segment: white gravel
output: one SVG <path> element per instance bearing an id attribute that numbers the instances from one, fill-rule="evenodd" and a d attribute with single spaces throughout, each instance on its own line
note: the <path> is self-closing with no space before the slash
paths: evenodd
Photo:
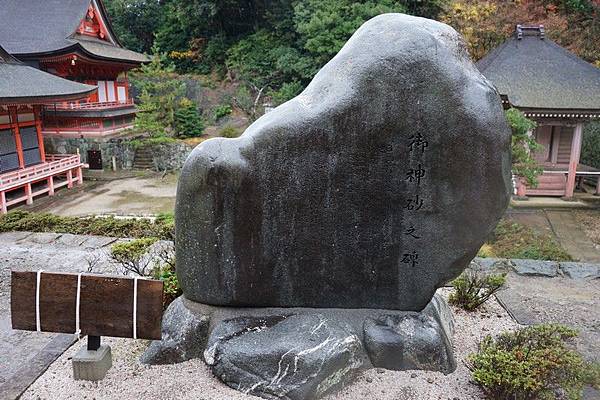
<path id="1" fill-rule="evenodd" d="M 73 346 L 53 363 L 49 369 L 24 393 L 21 399 L 28 400 L 88 399 L 92 400 L 113 399 L 117 400 L 142 399 L 174 399 L 215 400 L 258 399 L 253 396 L 245 395 L 226 386 L 216 379 L 201 360 L 193 360 L 174 365 L 158 366 L 141 365 L 137 360 L 145 348 L 147 341 L 105 338 L 103 343 L 111 345 L 113 353 L 113 366 L 104 380 L 98 383 L 77 382 L 72 379 L 72 368 L 70 359 L 85 341 Z M 495 334 L 519 327 L 495 300 L 490 300 L 481 311 L 469 313 L 453 307 L 455 326 L 454 348 L 459 368 L 453 373 L 445 376 L 441 372 L 407 371 L 402 372 L 374 369 L 366 371 L 354 380 L 353 384 L 339 392 L 326 397 L 327 400 L 356 400 L 361 399 L 394 400 L 460 400 L 483 399 L 483 394 L 470 379 L 470 374 L 465 364 L 467 355 L 477 350 L 478 343 L 488 334 Z M 442 294 L 447 296 L 449 289 L 441 289 Z"/>

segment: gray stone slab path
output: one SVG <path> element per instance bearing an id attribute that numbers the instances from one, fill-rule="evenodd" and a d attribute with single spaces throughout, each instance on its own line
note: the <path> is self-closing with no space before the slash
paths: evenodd
<path id="1" fill-rule="evenodd" d="M 10 269 L 37 271 L 41 269 L 48 271 L 77 272 L 86 272 L 91 262 L 94 266 L 94 272 L 114 272 L 114 267 L 107 261 L 107 252 L 110 245 L 118 239 L 105 237 L 47 233 L 11 232 L 0 234 L 0 318 L 0 400 L 15 399 L 61 354 L 75 341 L 74 335 L 42 333 L 12 330 L 10 318 Z"/>
<path id="2" fill-rule="evenodd" d="M 551 278 L 539 276 L 526 276 L 508 273 L 507 287 L 496 295 L 497 299 L 518 322 L 525 325 L 545 323 L 560 323 L 578 329 L 580 333 L 576 343 L 578 349 L 588 361 L 600 362 L 600 279 L 572 279 L 565 276 Z M 600 400 L 600 392 L 587 387 L 584 396 L 585 400 Z"/>

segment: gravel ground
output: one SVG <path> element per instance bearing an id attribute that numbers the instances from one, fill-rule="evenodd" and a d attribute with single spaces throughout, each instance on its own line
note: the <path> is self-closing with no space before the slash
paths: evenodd
<path id="1" fill-rule="evenodd" d="M 97 399 L 180 399 L 215 400 L 258 399 L 253 396 L 246 395 L 229 388 L 213 377 L 209 370 L 201 360 L 193 360 L 179 364 L 162 366 L 144 366 L 137 361 L 146 346 L 146 341 L 107 338 L 103 342 L 111 345 L 113 353 L 113 366 L 104 380 L 98 383 L 73 381 L 70 359 L 84 342 L 69 349 L 24 393 L 21 400 Z M 409 371 L 400 372 L 376 369 L 366 371 L 354 380 L 352 385 L 325 398 L 331 400 L 377 399 L 382 400 L 435 400 L 468 400 L 484 398 L 477 386 L 470 381 L 470 374 L 464 362 L 467 355 L 476 350 L 479 342 L 488 334 L 494 334 L 519 327 L 495 300 L 490 300 L 480 312 L 468 313 L 453 307 L 456 331 L 453 343 L 459 367 L 455 372 L 446 376 L 437 372 Z M 447 296 L 449 290 L 441 289 L 443 295 Z"/>
<path id="2" fill-rule="evenodd" d="M 588 210 L 584 211 L 575 211 L 575 217 L 577 221 L 583 228 L 586 234 L 595 245 L 600 249 L 600 211 L 596 210 Z"/>

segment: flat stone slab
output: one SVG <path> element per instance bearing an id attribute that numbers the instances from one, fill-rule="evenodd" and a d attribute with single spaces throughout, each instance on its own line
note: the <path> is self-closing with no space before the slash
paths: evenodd
<path id="1" fill-rule="evenodd" d="M 600 278 L 600 264 L 583 263 L 569 262 L 560 262 L 560 271 L 566 276 L 572 279 L 596 279 Z"/>
<path id="2" fill-rule="evenodd" d="M 525 259 L 510 259 L 513 269 L 517 274 L 527 276 L 533 276 L 556 277 L 559 272 L 559 262 Z"/>
<path id="3" fill-rule="evenodd" d="M 379 367 L 397 370 L 424 369 L 450 373 L 457 367 L 452 352 L 453 321 L 448 304 L 437 294 L 422 312 L 368 309 L 246 308 L 215 307 L 193 302 L 180 297 L 169 306 L 163 318 L 163 340 L 152 342 L 141 358 L 142 362 L 156 364 L 181 362 L 201 355 L 216 375 L 226 384 L 244 392 L 267 398 L 308 399 L 318 398 L 353 378 L 358 371 L 368 368 Z"/>

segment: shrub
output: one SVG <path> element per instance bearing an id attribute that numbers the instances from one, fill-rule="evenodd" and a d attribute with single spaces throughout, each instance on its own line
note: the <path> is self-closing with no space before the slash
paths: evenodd
<path id="1" fill-rule="evenodd" d="M 196 103 L 188 99 L 185 98 L 180 101 L 179 106 L 175 113 L 175 127 L 178 136 L 187 137 L 197 137 L 202 135 L 204 131 L 204 122 L 198 110 Z"/>
<path id="2" fill-rule="evenodd" d="M 20 231 L 39 232 L 50 232 L 95 235 L 129 238 L 155 237 L 160 239 L 169 240 L 174 240 L 174 225 L 173 220 L 166 217 L 158 218 L 153 222 L 147 219 L 119 219 L 112 217 L 88 217 L 84 218 L 72 217 L 66 217 L 45 213 L 33 213 L 17 210 L 0 216 L 0 232 Z"/>
<path id="3" fill-rule="evenodd" d="M 270 95 L 273 101 L 276 106 L 284 103 L 298 95 L 305 87 L 298 81 L 296 80 L 291 82 L 283 84 L 279 90 L 270 92 Z"/>
<path id="4" fill-rule="evenodd" d="M 140 276 L 144 277 L 152 275 L 150 267 L 155 261 L 152 257 L 147 254 L 152 246 L 157 242 L 158 238 L 143 238 L 134 240 L 128 242 L 118 243 L 112 246 L 109 255 L 112 261 L 120 266 L 122 274 L 127 275 L 131 272 Z"/>
<path id="5" fill-rule="evenodd" d="M 573 339 L 578 335 L 575 330 L 559 325 L 539 325 L 524 328 L 513 332 L 504 333 L 493 339 L 490 335 L 484 339 L 477 353 L 473 354 L 469 357 L 470 367 L 474 379 L 484 390 L 489 398 L 501 400 L 510 399 L 518 400 L 551 399 L 564 398 L 563 393 L 570 399 L 580 399 L 582 387 L 588 383 L 597 384 L 597 375 L 593 373 L 597 366 L 591 368 L 573 348 Z"/>
<path id="6" fill-rule="evenodd" d="M 213 111 L 215 120 L 218 120 L 226 116 L 231 114 L 233 111 L 232 107 L 228 104 L 221 104 L 216 107 Z"/>
<path id="7" fill-rule="evenodd" d="M 239 137 L 241 133 L 235 128 L 232 126 L 228 125 L 224 127 L 219 131 L 219 136 L 227 138 L 235 138 Z"/>
<path id="8" fill-rule="evenodd" d="M 510 220 L 502 220 L 496 227 L 492 236 L 488 241 L 494 255 L 501 258 L 518 258 L 561 261 L 571 261 L 572 257 L 567 253 L 553 237 L 547 234 L 540 234 L 530 227 L 524 225 Z"/>
<path id="9" fill-rule="evenodd" d="M 483 304 L 504 285 L 506 274 L 484 274 L 472 271 L 466 271 L 452 282 L 453 290 L 449 297 L 449 302 L 468 311 L 473 311 Z"/>
<path id="10" fill-rule="evenodd" d="M 525 179 L 529 186 L 536 187 L 538 183 L 536 177 L 543 172 L 543 168 L 539 165 L 532 155 L 536 151 L 541 148 L 530 133 L 536 126 L 535 122 L 526 118 L 522 112 L 516 109 L 512 108 L 506 111 L 506 117 L 512 132 L 511 144 L 512 160 L 512 169 L 514 174 Z"/>
<path id="11" fill-rule="evenodd" d="M 175 263 L 173 258 L 169 262 L 165 262 L 162 266 L 155 268 L 153 272 L 153 278 L 163 281 L 163 308 L 166 309 L 170 303 L 183 293 L 179 284 L 177 276 L 175 272 Z"/>

